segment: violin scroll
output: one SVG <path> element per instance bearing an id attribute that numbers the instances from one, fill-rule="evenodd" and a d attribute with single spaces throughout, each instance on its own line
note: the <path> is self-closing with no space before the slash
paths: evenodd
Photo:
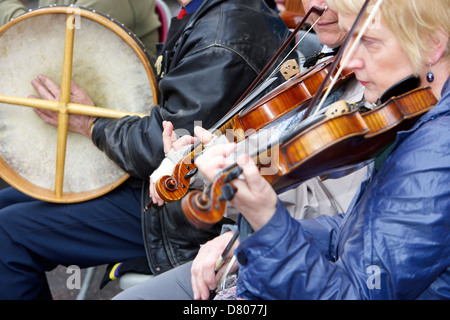
<path id="1" fill-rule="evenodd" d="M 160 178 L 157 183 L 158 185 L 157 191 L 159 196 L 163 199 L 165 198 L 163 192 L 162 194 L 161 190 L 172 192 L 171 191 L 177 190 L 176 189 L 178 185 L 177 181 L 171 176 L 167 175 Z"/>
<path id="2" fill-rule="evenodd" d="M 189 193 L 182 199 L 181 204 L 183 210 L 187 219 L 195 226 L 200 229 L 207 229 L 216 223 L 219 222 L 222 217 L 222 214 L 218 218 L 212 215 L 211 206 L 211 198 L 207 197 L 203 192 L 198 190 L 194 190 Z"/>
<path id="3" fill-rule="evenodd" d="M 237 190 L 232 183 L 233 180 L 239 177 L 242 172 L 242 168 L 233 166 L 233 167 L 226 170 L 217 177 L 210 186 L 203 191 L 194 190 L 188 193 L 181 201 L 181 205 L 187 219 L 195 226 L 200 229 L 207 229 L 220 221 L 223 217 L 225 213 L 227 202 L 232 200 Z"/>
<path id="4" fill-rule="evenodd" d="M 191 178 L 196 174 L 198 170 L 196 166 L 192 162 L 190 154 L 186 158 L 179 162 L 177 164 L 174 169 L 174 174 L 162 176 L 156 183 L 156 191 L 161 199 L 166 202 L 172 202 L 182 198 L 187 192 L 189 188 Z"/>

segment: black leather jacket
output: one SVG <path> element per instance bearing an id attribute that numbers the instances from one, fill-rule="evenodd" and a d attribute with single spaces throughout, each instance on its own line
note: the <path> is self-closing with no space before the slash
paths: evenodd
<path id="1" fill-rule="evenodd" d="M 118 120 L 106 119 L 99 119 L 94 127 L 93 134 L 93 142 L 130 175 L 144 183 L 142 201 L 143 206 L 149 202 L 147 182 L 150 174 L 157 168 L 164 157 L 162 138 L 162 120 L 172 121 L 175 128 L 187 129 L 192 135 L 194 125 L 210 128 L 225 115 L 266 65 L 287 37 L 289 32 L 277 14 L 268 8 L 263 0 L 205 0 L 197 11 L 191 15 L 178 40 L 162 68 L 165 72 L 159 83 L 160 101 L 153 109 L 150 116 L 142 118 L 128 116 Z M 153 207 L 143 213 L 143 231 L 150 267 L 153 273 L 160 273 L 194 258 L 200 245 L 218 234 L 219 228 L 203 231 L 194 228 L 184 216 L 178 201 L 159 208 Z"/>

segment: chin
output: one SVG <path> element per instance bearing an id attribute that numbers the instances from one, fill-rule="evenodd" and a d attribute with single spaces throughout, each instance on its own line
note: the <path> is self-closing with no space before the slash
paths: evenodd
<path id="1" fill-rule="evenodd" d="M 365 92 L 364 97 L 366 101 L 372 104 L 376 102 L 381 96 L 380 97 L 377 93 Z"/>
<path id="2" fill-rule="evenodd" d="M 319 39 L 321 43 L 322 43 L 328 47 L 333 49 L 338 47 L 343 43 L 341 42 L 336 42 L 336 37 L 332 36 L 328 37 L 324 37 L 324 39 L 323 40 Z M 333 40 L 331 41 L 326 41 L 328 40 Z"/>
<path id="3" fill-rule="evenodd" d="M 336 41 L 336 33 L 327 33 L 326 35 L 319 37 L 320 42 L 330 48 L 335 48 L 342 44 L 342 40 Z"/>

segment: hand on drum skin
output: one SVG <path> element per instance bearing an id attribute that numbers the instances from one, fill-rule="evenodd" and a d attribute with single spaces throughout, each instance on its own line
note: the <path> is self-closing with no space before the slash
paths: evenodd
<path id="1" fill-rule="evenodd" d="M 233 251 L 238 245 L 238 240 L 236 242 L 226 258 L 224 264 L 215 275 L 215 265 L 229 242 L 233 234 L 232 232 L 227 232 L 208 242 L 202 246 L 193 262 L 191 270 L 191 281 L 195 300 L 207 300 L 209 297 L 209 291 L 217 289 L 217 284 L 225 272 L 226 268 L 232 257 Z M 237 264 L 231 268 L 231 272 L 237 270 Z"/>
<path id="2" fill-rule="evenodd" d="M 60 99 L 61 90 L 58 85 L 51 80 L 47 76 L 42 75 L 32 81 L 33 86 L 42 99 L 51 100 L 55 101 Z M 69 130 L 86 136 L 91 139 L 91 127 L 96 117 L 72 114 L 69 119 Z M 85 105 L 94 106 L 94 104 L 85 91 L 72 82 L 71 87 L 71 102 Z M 58 113 L 51 111 L 39 109 L 34 109 L 37 115 L 46 122 L 54 126 L 58 126 Z M 29 98 L 36 98 L 33 94 Z"/>
<path id="3" fill-rule="evenodd" d="M 243 175 L 244 179 L 236 179 L 232 182 L 237 191 L 231 201 L 231 203 L 246 219 L 255 231 L 259 230 L 263 226 L 271 219 L 276 209 L 277 203 L 277 197 L 276 193 L 268 182 L 261 175 L 258 168 L 251 158 L 247 155 L 240 155 L 237 162 L 243 170 Z M 209 179 L 213 180 L 217 173 L 231 164 L 227 158 L 236 148 L 235 144 L 221 146 L 214 146 L 196 159 L 196 164 L 199 170 Z"/>
<path id="4" fill-rule="evenodd" d="M 194 130 L 195 137 L 187 135 L 180 137 L 182 138 L 177 139 L 176 133 L 174 131 L 173 124 L 168 121 L 163 121 L 163 130 L 162 137 L 164 146 L 164 150 L 165 154 L 169 153 L 173 148 L 176 152 L 181 149 L 187 145 L 193 145 L 198 139 L 204 144 L 209 143 L 214 136 L 208 131 L 200 127 L 195 127 Z M 150 177 L 149 184 L 149 194 L 151 198 L 153 203 L 161 206 L 164 204 L 164 200 L 161 199 L 156 190 L 156 181 L 153 181 Z"/>

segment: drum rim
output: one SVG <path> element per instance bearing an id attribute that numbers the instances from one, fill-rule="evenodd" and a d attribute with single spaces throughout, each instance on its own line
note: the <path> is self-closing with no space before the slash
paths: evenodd
<path id="1" fill-rule="evenodd" d="M 0 35 L 7 29 L 21 21 L 32 17 L 52 13 L 67 14 L 67 9 L 72 7 L 75 8 L 80 9 L 80 15 L 84 17 L 99 23 L 108 28 L 124 40 L 133 50 L 139 58 L 142 64 L 146 67 L 147 75 L 150 81 L 150 85 L 155 87 L 155 91 L 153 95 L 153 103 L 155 106 L 158 102 L 158 91 L 156 85 L 155 69 L 147 50 L 144 45 L 134 33 L 122 23 L 115 19 L 107 15 L 95 10 L 81 6 L 67 5 L 51 5 L 28 10 L 29 11 L 11 20 L 0 28 Z M 134 41 L 130 42 L 130 38 Z"/>
<path id="2" fill-rule="evenodd" d="M 145 47 L 138 37 L 134 34 L 123 24 L 107 15 L 92 9 L 84 7 L 71 5 L 52 5 L 35 9 L 31 9 L 26 13 L 11 20 L 6 24 L 0 28 L 0 36 L 8 29 L 21 21 L 37 16 L 48 14 L 67 14 L 68 7 L 74 7 L 80 10 L 80 16 L 94 21 L 99 23 L 113 32 L 126 42 L 136 54 L 146 70 L 148 79 L 152 88 L 153 102 L 153 106 L 158 103 L 158 93 L 154 67 L 151 63 L 151 59 Z M 36 185 L 27 180 L 12 169 L 5 161 L 0 155 L 0 175 L 8 184 L 25 194 L 39 200 L 55 203 L 73 203 L 91 200 L 110 192 L 126 181 L 131 176 L 125 172 L 123 177 L 114 182 L 96 189 L 82 192 L 63 192 L 62 198 L 56 198 L 54 190 L 47 189 Z"/>

